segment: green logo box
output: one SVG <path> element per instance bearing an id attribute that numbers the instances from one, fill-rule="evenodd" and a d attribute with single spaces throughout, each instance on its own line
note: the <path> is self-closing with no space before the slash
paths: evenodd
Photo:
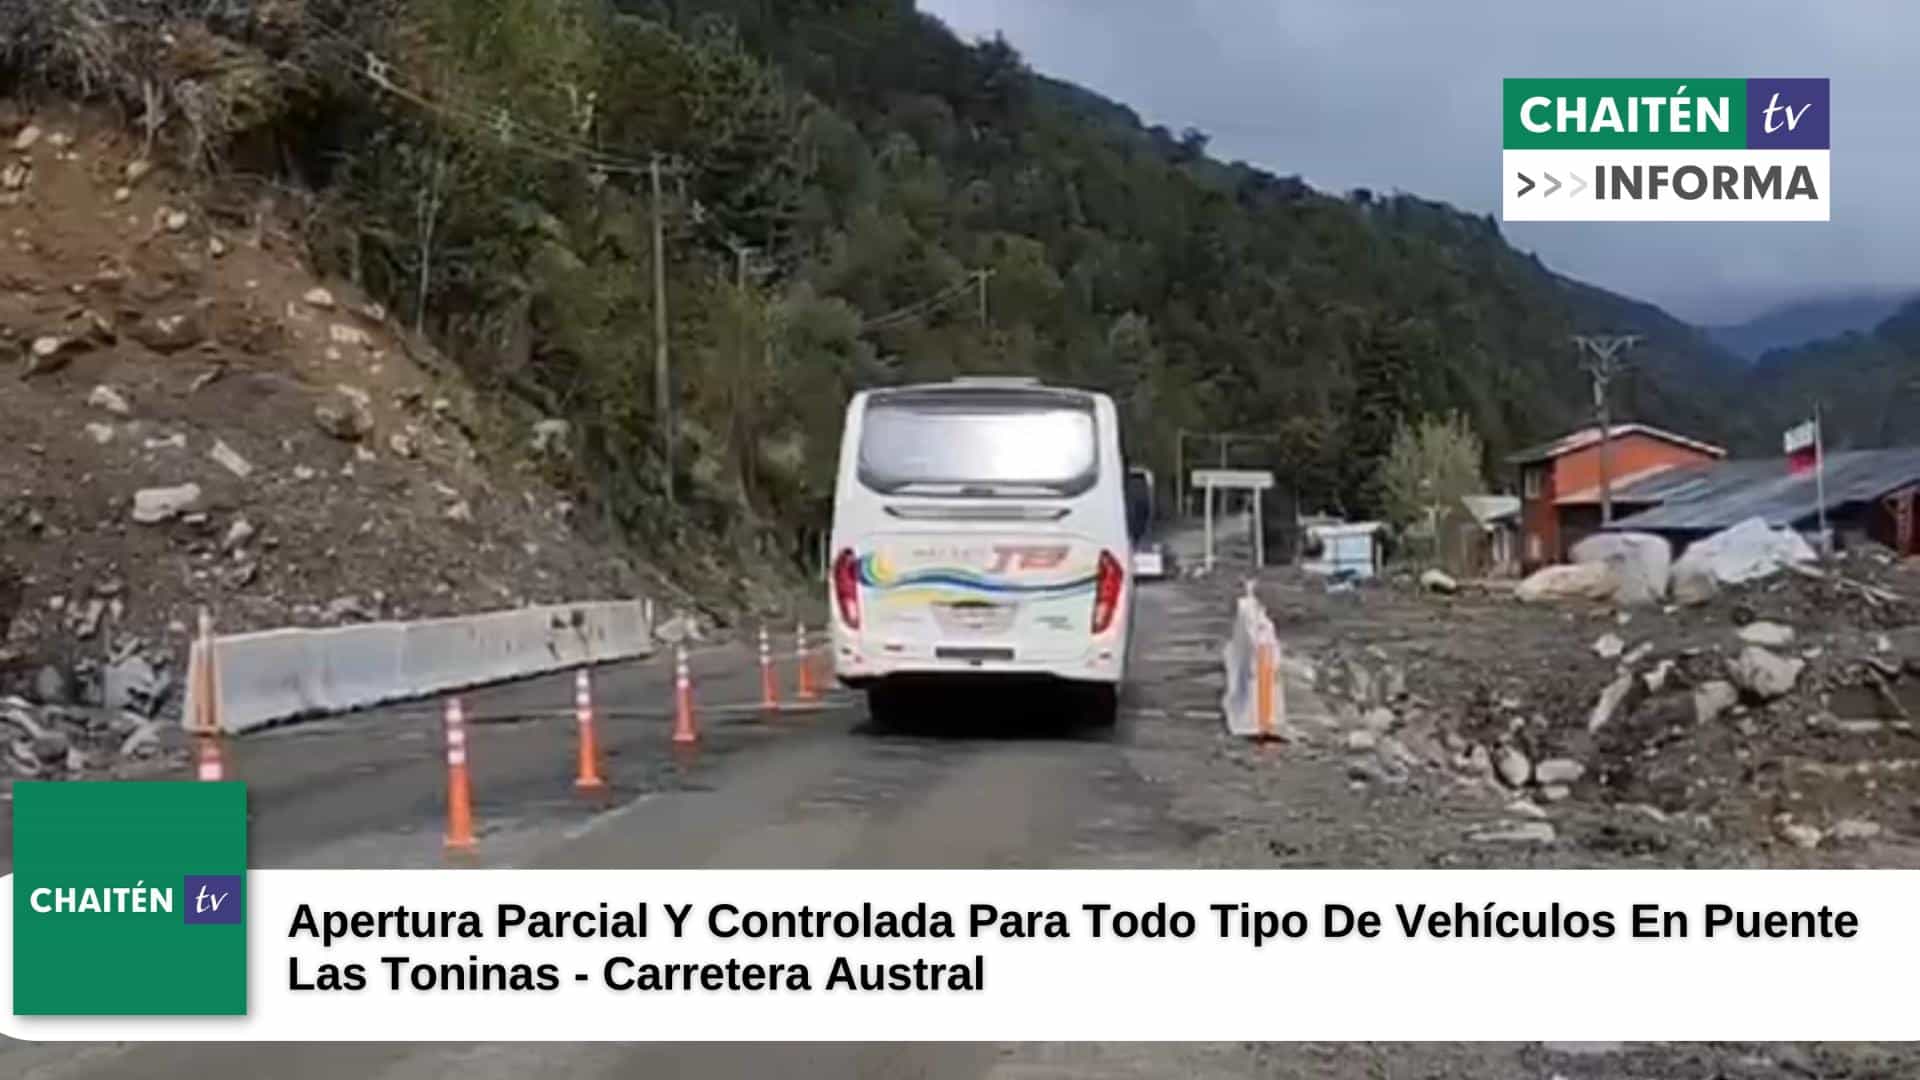
<path id="1" fill-rule="evenodd" d="M 23 782 L 14 785 L 13 976 L 15 1014 L 69 1016 L 245 1015 L 247 1003 L 246 924 L 246 792 L 241 782 Z"/>
<path id="2" fill-rule="evenodd" d="M 1624 78 L 1508 78 L 1503 81 L 1503 148 L 1509 150 L 1627 150 L 1644 149 L 1735 150 L 1748 148 L 1747 80 L 1739 78 L 1670 79 Z M 1526 103 L 1538 97 L 1547 101 L 1529 110 Z M 1676 110 L 1672 101 L 1676 96 L 1685 102 Z M 1562 115 L 1563 102 L 1570 115 Z"/>

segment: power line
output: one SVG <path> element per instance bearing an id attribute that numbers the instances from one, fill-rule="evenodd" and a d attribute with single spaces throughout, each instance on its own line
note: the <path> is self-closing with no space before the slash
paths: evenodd
<path id="1" fill-rule="evenodd" d="M 333 27 L 315 24 L 315 36 L 329 40 L 354 58 L 347 65 L 352 73 L 419 108 L 497 137 L 505 145 L 515 145 L 556 161 L 575 164 L 611 174 L 650 176 L 657 157 L 665 173 L 678 173 L 688 168 L 677 156 L 641 147 L 642 157 L 632 157 L 600 149 L 574 135 L 543 126 L 497 106 L 484 112 L 433 97 L 426 91 L 406 85 L 398 75 L 398 65 Z"/>
<path id="2" fill-rule="evenodd" d="M 978 289 L 981 294 L 981 309 L 983 322 L 985 317 L 984 289 L 986 280 L 992 273 L 988 270 L 971 271 L 964 280 L 939 292 L 896 310 L 867 320 L 860 326 L 860 332 L 865 333 L 901 324 L 944 307 Z"/>

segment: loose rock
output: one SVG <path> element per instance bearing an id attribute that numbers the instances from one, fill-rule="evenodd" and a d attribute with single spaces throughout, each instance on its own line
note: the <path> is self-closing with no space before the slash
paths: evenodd
<path id="1" fill-rule="evenodd" d="M 325 617 L 331 622 L 342 622 L 350 619 L 356 621 L 374 621 L 378 617 L 376 613 L 366 608 L 357 596 L 343 596 L 329 603 L 325 611 Z"/>
<path id="2" fill-rule="evenodd" d="M 64 732 L 56 729 L 49 729 L 33 740 L 32 751 L 34 757 L 44 764 L 57 764 L 64 765 L 72 748 L 71 740 Z"/>
<path id="3" fill-rule="evenodd" d="M 1507 747 L 1500 752 L 1496 759 L 1496 769 L 1499 776 L 1509 787 L 1518 788 L 1525 786 L 1532 777 L 1532 765 L 1526 755 L 1514 747 Z"/>
<path id="4" fill-rule="evenodd" d="M 1729 666 L 1731 680 L 1740 690 L 1762 700 L 1770 700 L 1783 696 L 1792 690 L 1805 666 L 1805 661 L 1797 658 L 1784 658 L 1760 646 L 1749 644 Z"/>
<path id="5" fill-rule="evenodd" d="M 1588 726 L 1589 732 L 1597 732 L 1609 723 L 1629 704 L 1629 700 L 1641 685 L 1631 674 L 1622 674 L 1605 688 L 1591 711 Z"/>
<path id="6" fill-rule="evenodd" d="M 96 598 L 89 601 L 83 609 L 74 609 L 73 634 L 80 639 L 89 639 L 94 636 L 107 609 L 106 601 Z"/>
<path id="7" fill-rule="evenodd" d="M 1594 652 L 1603 659 L 1615 659 L 1622 655 L 1625 649 L 1625 643 L 1617 634 L 1607 633 L 1596 640 L 1593 646 Z"/>
<path id="8" fill-rule="evenodd" d="M 35 698 L 45 704 L 67 704 L 71 699 L 71 691 L 67 674 L 61 669 L 52 665 L 44 665 L 36 671 L 34 682 Z"/>
<path id="9" fill-rule="evenodd" d="M 1377 706 L 1367 710 L 1362 714 L 1361 721 L 1362 726 L 1367 730 L 1377 734 L 1383 733 L 1393 728 L 1397 721 L 1397 717 L 1393 710 L 1382 706 Z"/>
<path id="10" fill-rule="evenodd" d="M 1421 575 L 1419 580 L 1422 587 L 1428 591 L 1443 594 L 1452 594 L 1458 590 L 1458 583 L 1453 577 L 1437 569 L 1429 569 Z"/>
<path id="11" fill-rule="evenodd" d="M 133 520 L 143 524 L 154 524 L 169 520 L 195 506 L 201 497 L 201 489 L 195 484 L 190 483 L 172 487 L 145 489 L 136 493 L 132 512 Z"/>
<path id="12" fill-rule="evenodd" d="M 116 415 L 125 416 L 130 415 L 131 409 L 128 400 L 120 391 L 104 384 L 95 386 L 90 393 L 87 402 L 89 406 L 102 409 Z"/>
<path id="13" fill-rule="evenodd" d="M 145 755 L 158 749 L 159 741 L 165 722 L 158 720 L 150 720 L 141 723 L 123 740 L 117 752 L 124 757 Z"/>
<path id="14" fill-rule="evenodd" d="M 373 428 L 373 418 L 362 402 L 345 393 L 337 391 L 330 394 L 315 406 L 313 416 L 318 427 L 327 434 L 344 441 L 359 441 Z"/>
<path id="15" fill-rule="evenodd" d="M 209 453 L 210 457 L 238 478 L 245 479 L 253 473 L 253 466 L 241 455 L 222 440 L 216 440 Z"/>
<path id="16" fill-rule="evenodd" d="M 1717 719 L 1738 702 L 1738 690 L 1732 683 L 1722 680 L 1712 680 L 1702 684 L 1694 690 L 1693 698 L 1697 723 L 1706 724 Z"/>
<path id="17" fill-rule="evenodd" d="M 1836 823 L 1831 831 L 1832 839 L 1844 842 L 1855 842 L 1873 839 L 1881 835 L 1882 827 L 1877 823 L 1869 820 L 1854 818 L 1847 818 Z"/>
<path id="18" fill-rule="evenodd" d="M 1744 642 L 1754 645 L 1773 647 L 1786 647 L 1794 641 L 1795 633 L 1792 628 L 1778 623 L 1759 621 L 1740 627 L 1736 635 Z"/>
<path id="19" fill-rule="evenodd" d="M 1594 534 L 1576 544 L 1570 553 L 1574 563 L 1604 567 L 1615 586 L 1609 598 L 1624 606 L 1644 606 L 1658 603 L 1666 595 L 1671 567 L 1671 544 L 1661 536 L 1647 533 L 1620 532 Z"/>
<path id="20" fill-rule="evenodd" d="M 1514 593 L 1522 602 L 1535 603 L 1576 599 L 1605 600 L 1612 596 L 1618 585 L 1613 574 L 1604 563 L 1551 566 L 1541 569 L 1521 582 Z"/>
<path id="21" fill-rule="evenodd" d="M 663 622 L 655 632 L 656 638 L 665 644 L 697 643 L 702 640 L 702 634 L 696 619 L 687 613 L 681 612 Z"/>
<path id="22" fill-rule="evenodd" d="M 1802 849 L 1811 849 L 1818 846 L 1822 838 L 1822 831 L 1815 827 L 1793 821 L 1789 815 L 1776 819 L 1776 833 L 1783 839 Z"/>
<path id="23" fill-rule="evenodd" d="M 244 518 L 236 518 L 232 523 L 222 542 L 222 551 L 232 551 L 241 547 L 249 541 L 255 534 L 255 528 Z"/>
<path id="24" fill-rule="evenodd" d="M 1542 761 L 1534 767 L 1534 780 L 1542 785 L 1570 784 L 1579 780 L 1585 775 L 1586 769 L 1581 762 L 1566 758 L 1556 758 Z"/>
<path id="25" fill-rule="evenodd" d="M 205 324 L 198 311 L 188 311 L 136 321 L 127 332 L 128 336 L 156 352 L 169 355 L 194 346 L 206 340 L 207 332 Z"/>
<path id="26" fill-rule="evenodd" d="M 332 293 L 323 287 L 314 287 L 306 292 L 302 298 L 304 303 L 321 310 L 331 310 L 337 305 Z"/>
<path id="27" fill-rule="evenodd" d="M 133 711 L 141 715 L 150 717 L 158 713 L 167 684 L 151 664 L 138 655 L 130 655 L 107 667 L 103 681 L 103 703 L 108 709 Z"/>
<path id="28" fill-rule="evenodd" d="M 73 343 L 70 339 L 57 336 L 40 336 L 30 344 L 26 373 L 30 375 L 57 370 L 65 365 L 70 358 L 69 348 Z"/>
<path id="29" fill-rule="evenodd" d="M 1481 843 L 1526 843 L 1551 844 L 1556 838 L 1556 831 L 1550 823 L 1542 821 L 1510 823 L 1507 827 L 1477 832 L 1470 835 L 1470 840 Z"/>

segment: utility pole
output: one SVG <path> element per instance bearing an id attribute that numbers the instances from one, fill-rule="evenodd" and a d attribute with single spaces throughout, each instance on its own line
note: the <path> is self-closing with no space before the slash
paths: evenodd
<path id="1" fill-rule="evenodd" d="M 1176 523 L 1184 519 L 1186 508 L 1184 504 L 1185 485 L 1184 468 L 1184 442 L 1187 432 L 1183 429 L 1176 429 L 1176 471 L 1174 479 L 1175 507 L 1174 519 Z"/>
<path id="2" fill-rule="evenodd" d="M 674 502 L 675 443 L 675 419 L 671 391 L 666 301 L 660 158 L 656 153 L 650 161 L 655 343 L 654 384 L 656 408 L 661 426 L 662 454 L 665 468 L 663 484 L 669 506 Z"/>
<path id="3" fill-rule="evenodd" d="M 1612 379 L 1628 366 L 1619 356 L 1642 339 L 1637 335 L 1607 335 L 1572 335 L 1571 340 L 1584 356 L 1583 367 L 1590 376 L 1595 408 L 1600 432 L 1599 461 L 1602 526 L 1612 523 L 1611 463 L 1611 421 L 1610 390 Z"/>
<path id="4" fill-rule="evenodd" d="M 988 295 L 988 282 L 993 273 L 992 269 L 983 269 L 975 272 L 978 288 L 978 317 L 980 326 L 984 329 L 988 326 L 989 320 Z"/>
<path id="5" fill-rule="evenodd" d="M 1814 439 L 1816 482 L 1816 499 L 1818 506 L 1818 524 L 1820 540 L 1820 556 L 1823 563 L 1832 555 L 1832 547 L 1825 505 L 1823 420 L 1820 403 L 1816 400 L 1814 410 Z"/>

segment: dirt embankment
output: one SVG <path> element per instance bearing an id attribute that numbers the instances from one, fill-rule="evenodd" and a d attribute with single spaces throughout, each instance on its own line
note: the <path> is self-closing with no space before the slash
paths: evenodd
<path id="1" fill-rule="evenodd" d="M 1822 571 L 1788 571 L 1726 590 L 1704 604 L 1627 609 L 1581 601 L 1524 605 L 1509 592 L 1470 587 L 1443 596 L 1408 580 L 1333 592 L 1308 577 L 1289 577 L 1263 590 L 1282 635 L 1307 655 L 1315 684 L 1338 707 L 1359 766 L 1354 776 L 1391 784 L 1404 764 L 1424 764 L 1500 790 L 1550 814 L 1605 807 L 1791 862 L 1895 857 L 1920 826 L 1920 733 L 1912 724 L 1920 693 L 1920 570 L 1877 550 L 1846 554 Z"/>
<path id="2" fill-rule="evenodd" d="M 141 142 L 101 115 L 64 109 L 30 113 L 0 102 L 0 359 L 8 360 L 0 396 L 0 667 L 0 694 L 68 708 L 52 717 L 73 739 L 40 738 L 0 716 L 16 776 L 115 768 L 117 749 L 139 729 L 134 715 L 162 715 L 176 707 L 188 633 L 205 607 L 221 631 L 440 615 L 573 599 L 651 595 L 673 605 L 683 598 L 660 573 L 585 535 L 573 502 L 543 479 L 570 442 L 564 425 L 500 413 L 349 284 L 318 280 L 306 266 L 284 193 L 235 181 L 210 186 L 146 159 Z"/>

